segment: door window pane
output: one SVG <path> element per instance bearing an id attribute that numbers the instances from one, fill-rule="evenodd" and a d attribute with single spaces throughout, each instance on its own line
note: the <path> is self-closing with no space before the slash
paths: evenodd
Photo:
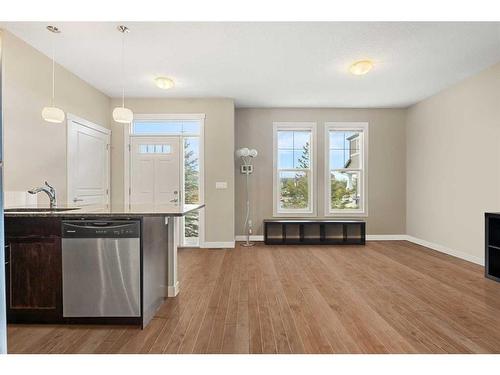
<path id="1" fill-rule="evenodd" d="M 137 120 L 133 122 L 132 133 L 135 135 L 171 135 L 194 134 L 200 134 L 200 120 Z"/>
<path id="2" fill-rule="evenodd" d="M 200 202 L 199 197 L 199 175 L 200 171 L 199 160 L 199 138 L 184 138 L 184 191 L 185 189 L 184 200 L 184 204 L 195 204 Z"/>
<path id="3" fill-rule="evenodd" d="M 182 133 L 185 134 L 200 134 L 200 121 L 196 120 L 184 120 L 182 124 Z"/>
<path id="4" fill-rule="evenodd" d="M 138 135 L 169 135 L 180 134 L 182 131 L 182 123 L 175 121 L 134 121 L 133 126 L 133 134 Z"/>
<path id="5" fill-rule="evenodd" d="M 195 204 L 200 203 L 200 174 L 199 151 L 200 144 L 198 137 L 194 137 L 190 138 L 184 138 L 184 204 Z M 193 246 L 198 244 L 199 230 L 199 212 L 195 211 L 185 216 L 184 221 L 184 244 L 186 245 Z"/>
<path id="6" fill-rule="evenodd" d="M 140 144 L 139 147 L 139 153 L 144 154 L 170 154 L 171 152 L 171 145 L 165 144 Z"/>

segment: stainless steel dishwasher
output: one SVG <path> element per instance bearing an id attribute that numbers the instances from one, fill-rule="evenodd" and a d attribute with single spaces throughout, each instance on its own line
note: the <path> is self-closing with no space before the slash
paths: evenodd
<path id="1" fill-rule="evenodd" d="M 136 220 L 132 221 L 68 220 L 62 222 L 63 317 L 137 317 L 141 315 L 140 302 L 140 221 Z"/>

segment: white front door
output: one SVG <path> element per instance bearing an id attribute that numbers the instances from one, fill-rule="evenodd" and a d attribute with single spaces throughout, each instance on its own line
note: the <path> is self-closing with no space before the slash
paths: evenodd
<path id="1" fill-rule="evenodd" d="M 78 119 L 72 116 L 68 116 L 68 163 L 67 167 L 68 175 L 68 203 L 79 206 L 94 205 L 105 206 L 109 205 L 109 190 L 110 150 L 110 130 L 81 119 Z"/>
<path id="2" fill-rule="evenodd" d="M 180 172 L 180 154 L 181 150 L 179 137 L 131 137 L 130 180 L 130 204 L 170 205 L 175 206 L 180 204 L 180 183 L 181 179 Z"/>

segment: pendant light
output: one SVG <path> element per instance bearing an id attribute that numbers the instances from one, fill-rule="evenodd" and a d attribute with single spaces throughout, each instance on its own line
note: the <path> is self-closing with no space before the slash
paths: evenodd
<path id="1" fill-rule="evenodd" d="M 65 120 L 65 115 L 64 111 L 57 107 L 56 107 L 54 103 L 55 99 L 55 40 L 53 40 L 52 51 L 52 94 L 51 105 L 43 108 L 42 112 L 42 116 L 45 121 L 53 123 L 61 123 Z M 55 34 L 59 34 L 60 30 L 54 26 L 47 26 L 47 30 L 54 34 L 55 39 Z"/>
<path id="2" fill-rule="evenodd" d="M 122 103 L 121 107 L 116 107 L 113 111 L 113 118 L 115 122 L 122 123 L 131 123 L 133 120 L 133 112 L 129 109 L 124 106 L 124 51 L 125 33 L 128 33 L 130 30 L 125 26 L 121 25 L 117 27 L 118 31 L 122 33 L 122 40 L 121 57 L 122 91 Z"/>

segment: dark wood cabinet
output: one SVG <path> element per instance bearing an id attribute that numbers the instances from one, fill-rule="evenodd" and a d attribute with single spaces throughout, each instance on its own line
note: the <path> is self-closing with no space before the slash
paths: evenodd
<path id="1" fill-rule="evenodd" d="M 26 219 L 11 219 L 6 221 L 6 256 L 7 316 L 9 322 L 56 322 L 62 319 L 62 254 L 61 247 L 60 226 L 52 222 L 52 226 L 40 226 L 40 219 L 35 227 L 28 224 L 35 224 Z"/>

